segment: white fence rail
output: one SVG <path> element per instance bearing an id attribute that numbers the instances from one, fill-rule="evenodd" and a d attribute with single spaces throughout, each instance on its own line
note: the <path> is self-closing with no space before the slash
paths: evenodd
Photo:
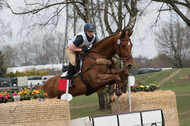
<path id="1" fill-rule="evenodd" d="M 162 110 L 158 109 L 156 110 L 150 110 L 135 112 L 125 113 L 119 114 L 115 114 L 100 116 L 95 116 L 85 117 L 77 119 L 71 120 L 71 126 L 107 126 L 165 126 L 164 121 L 163 113 Z"/>

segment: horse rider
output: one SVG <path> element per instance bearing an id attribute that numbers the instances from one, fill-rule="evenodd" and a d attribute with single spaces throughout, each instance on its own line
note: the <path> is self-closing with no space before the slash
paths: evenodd
<path id="1" fill-rule="evenodd" d="M 84 31 L 79 33 L 74 37 L 70 40 L 69 39 L 68 44 L 65 49 L 65 53 L 66 57 L 69 61 L 68 74 L 69 83 L 69 87 L 73 87 L 75 85 L 72 82 L 72 78 L 74 73 L 76 62 L 76 52 L 88 52 L 89 48 L 87 47 L 92 44 L 92 45 L 97 42 L 97 39 L 94 33 L 95 31 L 95 25 L 91 23 L 86 23 L 84 26 Z"/>

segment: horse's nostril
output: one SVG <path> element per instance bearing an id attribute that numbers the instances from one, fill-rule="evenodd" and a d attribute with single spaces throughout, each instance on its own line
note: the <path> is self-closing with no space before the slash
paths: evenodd
<path id="1" fill-rule="evenodd" d="M 133 66 L 130 64 L 127 66 L 128 68 L 129 69 Z"/>

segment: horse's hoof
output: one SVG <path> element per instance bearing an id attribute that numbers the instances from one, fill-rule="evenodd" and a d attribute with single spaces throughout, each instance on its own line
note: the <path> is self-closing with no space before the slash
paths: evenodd
<path id="1" fill-rule="evenodd" d="M 122 92 L 120 91 L 116 91 L 116 95 L 119 96 L 123 95 L 122 94 Z"/>

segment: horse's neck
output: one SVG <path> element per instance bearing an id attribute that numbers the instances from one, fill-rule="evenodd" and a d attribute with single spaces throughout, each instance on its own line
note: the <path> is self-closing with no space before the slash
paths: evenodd
<path id="1" fill-rule="evenodd" d="M 100 43 L 99 44 L 96 48 L 92 49 L 94 50 L 103 54 L 104 54 L 105 57 L 109 57 L 110 58 L 114 55 L 115 51 L 114 45 L 116 41 L 119 37 L 119 34 L 118 34 L 114 36 L 113 36 L 109 38 L 108 38 Z"/>

